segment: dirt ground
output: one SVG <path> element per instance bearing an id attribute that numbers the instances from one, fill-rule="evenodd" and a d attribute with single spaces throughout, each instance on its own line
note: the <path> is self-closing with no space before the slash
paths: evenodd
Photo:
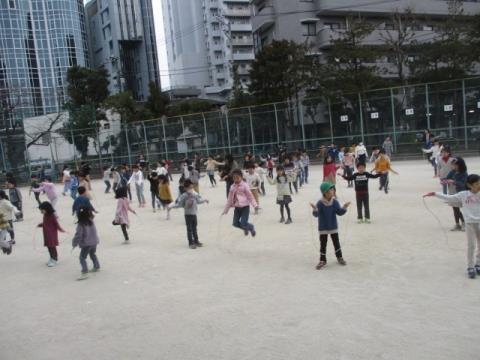
<path id="1" fill-rule="evenodd" d="M 172 220 L 166 221 L 164 212 L 153 213 L 150 207 L 139 209 L 136 200 L 132 203 L 140 215 L 131 217 L 131 245 L 122 245 L 121 229 L 111 225 L 115 209 L 113 195 L 103 193 L 103 182 L 94 182 L 95 205 L 100 212 L 95 219 L 101 239 L 97 252 L 103 269 L 84 281 L 75 281 L 80 273 L 78 248 L 71 253 L 71 238 L 75 230 L 70 197 L 61 197 L 59 204 L 60 221 L 70 233 L 61 235 L 58 267 L 45 267 L 48 256 L 43 244 L 41 231 L 34 229 L 42 218 L 26 188 L 22 189 L 25 200 L 25 221 L 15 224 L 17 243 L 11 256 L 0 256 L 2 310 L 0 314 L 0 360 L 108 359 L 250 359 L 254 360 L 281 359 L 462 359 L 480 359 L 480 278 L 473 280 L 466 278 L 466 235 L 448 231 L 453 225 L 453 211 L 437 199 L 427 199 L 427 205 L 442 221 L 442 227 L 425 207 L 420 194 L 441 188 L 426 161 L 392 163 L 400 176 L 391 175 L 391 192 L 387 195 L 379 191 L 377 180 L 370 181 L 372 224 L 357 224 L 353 189 L 347 189 L 345 180 L 339 179 L 337 194 L 341 202 L 354 201 L 348 213 L 340 219 L 340 238 L 347 266 L 343 268 L 336 263 L 331 242 L 328 248 L 328 266 L 319 272 L 314 269 L 319 257 L 318 234 L 308 203 L 320 198 L 321 167 L 311 168 L 310 184 L 303 187 L 292 203 L 293 225 L 279 224 L 279 210 L 275 202 L 275 188 L 267 185 L 267 196 L 261 198 L 262 213 L 251 217 L 259 233 L 254 239 L 231 227 L 232 214 L 220 217 L 225 201 L 225 183 L 211 189 L 206 177 L 202 178 L 201 193 L 210 200 L 210 205 L 199 205 L 199 234 L 205 248 L 188 250 L 182 209 L 172 211 Z M 480 173 L 480 158 L 468 158 L 469 173 Z M 172 187 L 176 194 L 176 181 Z"/>

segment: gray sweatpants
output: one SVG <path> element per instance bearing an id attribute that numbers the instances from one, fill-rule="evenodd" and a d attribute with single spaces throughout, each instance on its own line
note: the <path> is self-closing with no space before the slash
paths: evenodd
<path id="1" fill-rule="evenodd" d="M 468 268 L 472 268 L 476 265 L 480 265 L 480 223 L 466 223 L 465 227 L 467 236 L 468 243 L 467 258 L 468 264 Z M 475 246 L 476 248 L 476 260 L 475 257 Z"/>

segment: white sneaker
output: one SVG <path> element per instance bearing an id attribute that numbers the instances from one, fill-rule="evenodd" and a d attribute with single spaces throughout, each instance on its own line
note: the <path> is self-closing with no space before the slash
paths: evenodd
<path id="1" fill-rule="evenodd" d="M 48 267 L 53 267 L 57 265 L 57 261 L 53 260 L 55 259 L 50 259 L 50 260 L 47 264 Z"/>
<path id="2" fill-rule="evenodd" d="M 81 275 L 76 279 L 79 281 L 86 280 L 88 277 L 88 273 L 81 273 Z"/>

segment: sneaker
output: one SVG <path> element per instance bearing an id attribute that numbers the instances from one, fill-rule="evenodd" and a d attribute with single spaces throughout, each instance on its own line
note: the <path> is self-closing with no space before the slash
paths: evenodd
<path id="1" fill-rule="evenodd" d="M 198 241 L 195 245 L 197 246 L 195 247 L 203 247 L 203 243 L 199 242 Z"/>
<path id="2" fill-rule="evenodd" d="M 249 232 L 247 229 L 244 229 L 244 235 L 247 236 L 248 236 Z"/>
<path id="3" fill-rule="evenodd" d="M 153 209 L 153 213 L 156 213 L 156 209 L 154 207 Z"/>
<path id="4" fill-rule="evenodd" d="M 464 222 L 461 226 L 461 231 L 465 232 L 465 225 Z"/>
<path id="5" fill-rule="evenodd" d="M 82 272 L 80 276 L 76 279 L 79 281 L 86 280 L 88 277 L 88 273 L 84 273 Z"/>
<path id="6" fill-rule="evenodd" d="M 327 262 L 325 261 L 321 261 L 317 264 L 316 269 L 316 270 L 320 270 L 327 265 Z"/>
<path id="7" fill-rule="evenodd" d="M 129 245 L 130 244 L 129 239 L 125 239 L 127 240 L 124 240 L 122 244 L 125 245 Z"/>
<path id="8" fill-rule="evenodd" d="M 461 231 L 462 229 L 462 227 L 458 224 L 457 224 L 451 229 L 449 230 L 453 232 L 456 231 Z"/>
<path id="9" fill-rule="evenodd" d="M 280 221 L 278 222 L 283 223 L 285 222 L 285 221 L 284 217 L 281 217 Z"/>
<path id="10" fill-rule="evenodd" d="M 385 194 L 388 194 L 388 190 L 389 189 L 385 188 Z"/>
<path id="11" fill-rule="evenodd" d="M 358 219 L 357 222 L 357 224 L 363 224 L 364 223 L 363 219 Z"/>
<path id="12" fill-rule="evenodd" d="M 468 277 L 471 279 L 475 279 L 477 273 L 475 268 L 468 268 L 467 271 L 468 273 Z"/>
<path id="13" fill-rule="evenodd" d="M 192 249 L 196 249 L 198 247 L 194 244 L 192 244 L 188 246 L 190 247 L 188 248 Z"/>
<path id="14" fill-rule="evenodd" d="M 253 228 L 250 232 L 252 237 L 255 237 L 256 235 L 256 230 Z"/>
<path id="15" fill-rule="evenodd" d="M 480 275 L 480 265 L 475 265 L 475 268 L 477 275 Z"/>
<path id="16" fill-rule="evenodd" d="M 381 185 L 379 188 L 379 190 L 380 192 L 383 188 Z"/>
<path id="17" fill-rule="evenodd" d="M 50 260 L 47 264 L 48 267 L 53 267 L 57 265 L 57 261 L 53 259 L 50 259 Z"/>
<path id="18" fill-rule="evenodd" d="M 337 258 L 337 262 L 341 265 L 344 266 L 348 264 L 346 262 L 343 258 L 339 257 L 341 258 Z"/>
<path id="19" fill-rule="evenodd" d="M 93 268 L 88 271 L 91 273 L 96 273 L 100 271 L 100 268 Z"/>
<path id="20" fill-rule="evenodd" d="M 371 224 L 371 223 L 370 219 L 365 219 L 365 223 L 367 224 Z"/>
<path id="21" fill-rule="evenodd" d="M 166 220 L 170 220 L 170 212 L 167 212 L 166 219 Z"/>
<path id="22" fill-rule="evenodd" d="M 292 223 L 292 219 L 290 218 L 289 217 L 285 223 L 286 224 L 291 224 Z"/>

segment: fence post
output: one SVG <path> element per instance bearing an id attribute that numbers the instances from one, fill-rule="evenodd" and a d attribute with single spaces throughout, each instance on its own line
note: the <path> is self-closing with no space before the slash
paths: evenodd
<path id="1" fill-rule="evenodd" d="M 299 119 L 301 123 L 302 137 L 302 141 L 303 149 L 306 149 L 306 138 L 304 125 L 303 106 L 301 100 L 297 100 L 297 106 L 298 110 L 297 113 L 299 117 Z"/>
<path id="2" fill-rule="evenodd" d="M 108 152 L 110 152 L 111 158 L 111 163 L 113 167 L 114 164 L 114 160 L 113 151 L 111 150 L 112 146 L 111 141 L 111 136 L 114 136 L 111 134 L 108 135 L 109 147 Z M 110 132 L 111 133 L 112 133 L 111 129 Z"/>
<path id="3" fill-rule="evenodd" d="M 128 133 L 128 126 L 127 122 L 124 122 L 125 132 L 126 139 L 127 145 L 127 151 L 128 155 L 129 165 L 132 165 L 132 159 L 131 154 L 130 143 Z"/>
<path id="4" fill-rule="evenodd" d="M 228 108 L 225 113 L 226 124 L 227 132 L 227 139 L 229 151 L 230 155 L 231 153 L 231 141 L 230 134 L 229 125 Z"/>
<path id="5" fill-rule="evenodd" d="M 162 116 L 161 122 L 162 121 L 163 138 L 164 142 L 165 150 L 165 160 L 168 160 L 168 143 L 166 137 L 165 124 L 165 120 Z"/>
<path id="6" fill-rule="evenodd" d="M 391 103 L 392 121 L 393 139 L 393 143 L 395 151 L 397 151 L 397 147 L 396 130 L 396 122 L 395 107 L 393 90 L 392 88 L 390 89 Z"/>
<path id="7" fill-rule="evenodd" d="M 101 155 L 102 150 L 100 141 L 99 130 L 98 125 L 96 125 L 96 131 L 98 147 L 99 162 L 100 168 L 100 174 L 102 174 L 103 164 L 102 153 Z M 58 160 L 58 155 L 57 158 Z"/>
<path id="8" fill-rule="evenodd" d="M 279 126 L 278 121 L 277 108 L 275 103 L 272 105 L 274 106 L 275 120 L 276 127 L 277 139 L 277 147 L 280 143 L 280 141 Z"/>
<path id="9" fill-rule="evenodd" d="M 143 132 L 144 134 L 144 139 L 146 154 L 146 158 L 149 159 L 149 154 L 148 145 L 146 129 L 144 121 L 142 121 Z"/>
<path id="10" fill-rule="evenodd" d="M 73 131 L 71 128 L 70 133 L 72 142 L 73 150 L 74 160 L 76 168 L 78 169 L 78 162 L 76 154 L 76 150 L 74 134 L 73 135 Z"/>
<path id="11" fill-rule="evenodd" d="M 185 157 L 188 158 L 188 146 L 185 135 L 185 131 L 183 117 L 180 117 L 182 129 L 183 140 L 186 146 L 186 150 Z"/>
<path id="12" fill-rule="evenodd" d="M 206 123 L 206 119 L 204 114 L 202 111 L 203 126 L 204 128 L 205 142 L 207 154 L 208 157 L 210 155 L 209 151 L 208 136 L 207 128 Z"/>
<path id="13" fill-rule="evenodd" d="M 3 165 L 3 169 L 5 173 L 7 171 L 6 166 L 6 160 L 4 150 L 3 144 L 3 140 L 0 136 L 0 149 L 2 157 Z"/>
<path id="14" fill-rule="evenodd" d="M 253 154 L 255 157 L 255 142 L 256 144 L 255 138 L 253 126 L 252 115 L 251 111 L 251 107 L 248 107 L 249 115 L 250 126 L 251 132 L 252 144 L 253 150 Z"/>
<path id="15" fill-rule="evenodd" d="M 431 128 L 431 124 L 430 115 L 431 117 L 430 110 L 429 94 L 428 87 L 428 83 L 426 83 L 425 86 L 426 104 L 427 125 L 427 129 L 429 129 Z"/>
<path id="16" fill-rule="evenodd" d="M 363 113 L 362 100 L 361 95 L 359 92 L 358 94 L 359 108 L 360 118 L 360 122 L 361 138 L 363 143 L 365 142 L 364 138 L 364 134 Z"/>
<path id="17" fill-rule="evenodd" d="M 328 106 L 329 120 L 330 125 L 331 139 L 331 143 L 334 143 L 333 125 L 333 122 L 331 110 L 331 102 L 329 97 L 327 101 L 328 102 Z"/>
<path id="18" fill-rule="evenodd" d="M 464 127 L 465 145 L 465 149 L 468 150 L 468 132 L 467 125 L 468 127 L 467 116 L 466 95 L 465 84 L 465 80 L 462 80 L 462 88 L 463 108 Z"/>

